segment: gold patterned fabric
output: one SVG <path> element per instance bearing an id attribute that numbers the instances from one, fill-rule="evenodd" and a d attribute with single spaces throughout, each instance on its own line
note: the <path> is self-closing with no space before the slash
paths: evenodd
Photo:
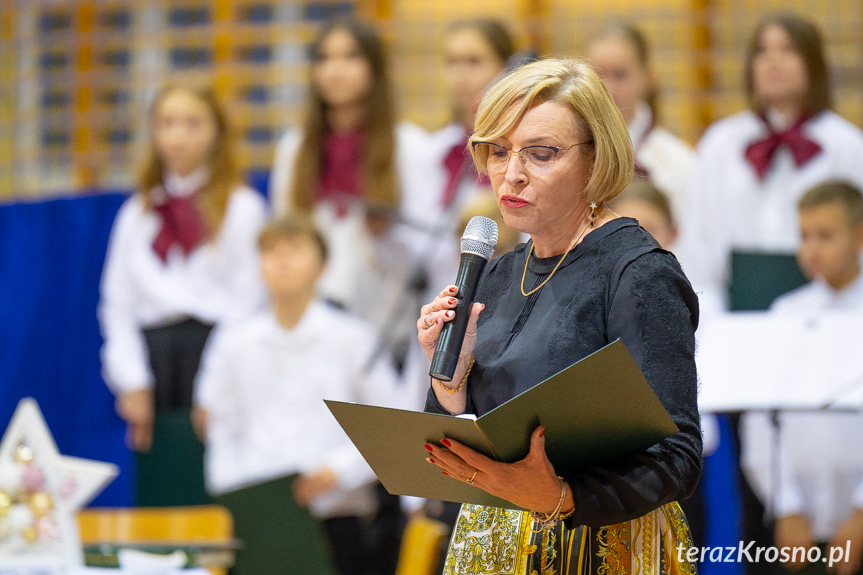
<path id="1" fill-rule="evenodd" d="M 503 575 L 696 575 L 695 563 L 679 562 L 678 546 L 688 549 L 691 545 L 688 525 L 680 506 L 675 502 L 663 506 L 637 519 L 596 529 L 584 526 L 568 529 L 561 523 L 552 528 L 540 529 L 528 512 L 468 504 L 462 506 L 453 533 L 444 569 L 444 575 L 488 574 Z"/>

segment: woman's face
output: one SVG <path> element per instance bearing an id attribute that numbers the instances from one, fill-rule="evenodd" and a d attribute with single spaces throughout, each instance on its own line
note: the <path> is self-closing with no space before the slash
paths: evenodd
<path id="1" fill-rule="evenodd" d="M 190 91 L 182 89 L 174 89 L 164 95 L 155 110 L 152 121 L 152 131 L 154 144 L 158 155 L 166 169 L 181 176 L 185 176 L 208 163 L 213 151 L 218 134 L 218 125 L 207 103 Z"/>
<path id="2" fill-rule="evenodd" d="M 511 155 L 503 168 L 489 170 L 489 176 L 504 220 L 509 227 L 532 236 L 554 238 L 559 235 L 571 235 L 573 225 L 578 226 L 578 219 L 584 211 L 586 202 L 583 191 L 592 174 L 594 155 L 590 146 L 576 145 L 564 153 L 558 153 L 551 168 L 538 169 L 530 163 L 525 164 L 516 156 Z M 554 146 L 563 149 L 589 139 L 571 109 L 567 106 L 553 102 L 546 102 L 530 108 L 512 131 L 494 142 L 512 150 L 518 150 L 527 146 L 538 145 Z"/>
<path id="3" fill-rule="evenodd" d="M 640 62 L 635 48 L 628 42 L 622 38 L 610 36 L 596 41 L 591 44 L 588 53 L 588 58 L 600 76 L 627 122 L 631 121 L 635 111 L 636 105 L 645 100 L 649 94 L 652 80 L 648 69 Z"/>
<path id="4" fill-rule="evenodd" d="M 481 33 L 471 28 L 460 28 L 449 33 L 444 42 L 445 62 L 445 77 L 451 100 L 451 106 L 456 117 L 468 116 L 473 117 L 475 107 L 485 89 L 503 68 L 505 63 L 498 56 Z"/>
<path id="5" fill-rule="evenodd" d="M 773 24 L 763 29 L 752 65 L 752 78 L 755 94 L 758 100 L 769 106 L 780 106 L 785 103 L 798 102 L 804 97 L 808 89 L 808 72 L 802 56 L 796 48 L 787 32 L 781 26 Z"/>
<path id="6" fill-rule="evenodd" d="M 374 79 L 370 63 L 362 52 L 358 43 L 347 29 L 338 28 L 331 31 L 322 41 L 316 58 L 312 65 L 312 82 L 316 92 L 326 105 L 335 107 L 356 105 L 364 100 L 372 90 Z"/>

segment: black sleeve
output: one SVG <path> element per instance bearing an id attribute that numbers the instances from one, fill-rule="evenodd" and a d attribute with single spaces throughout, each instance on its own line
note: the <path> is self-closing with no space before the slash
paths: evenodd
<path id="1" fill-rule="evenodd" d="M 570 524 L 596 527 L 618 523 L 639 517 L 664 504 L 688 497 L 694 490 L 700 476 L 702 443 L 697 405 L 697 380 L 694 356 L 695 346 L 694 333 L 698 319 L 697 298 L 673 255 L 667 252 L 655 251 L 640 256 L 626 266 L 622 271 L 608 310 L 608 341 L 620 338 L 624 343 L 680 431 L 643 452 L 626 457 L 608 465 L 590 468 L 565 477 L 574 491 L 575 511 Z"/>

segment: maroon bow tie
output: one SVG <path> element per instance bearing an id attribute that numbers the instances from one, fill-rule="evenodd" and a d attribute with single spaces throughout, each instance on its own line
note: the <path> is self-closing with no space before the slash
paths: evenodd
<path id="1" fill-rule="evenodd" d="M 330 201 L 335 206 L 337 217 L 342 218 L 346 216 L 352 204 L 364 199 L 359 176 L 362 172 L 361 159 L 361 149 L 363 141 L 363 133 L 358 130 L 343 134 L 330 133 L 326 136 L 323 148 L 321 173 L 321 177 L 316 199 Z"/>
<path id="2" fill-rule="evenodd" d="M 445 209 L 449 208 L 455 201 L 460 183 L 468 173 L 474 178 L 479 186 L 490 186 L 490 181 L 486 175 L 480 176 L 476 170 L 467 148 L 468 140 L 466 136 L 455 145 L 454 145 L 445 157 L 443 162 L 447 175 L 447 181 L 440 199 L 440 205 Z"/>
<path id="3" fill-rule="evenodd" d="M 650 121 L 647 127 L 640 136 L 637 141 L 633 142 L 633 151 L 636 156 L 643 145 L 651 134 L 655 127 L 655 118 L 651 112 Z M 648 169 L 636 159 L 634 165 L 634 175 L 649 179 L 650 177 L 650 173 Z"/>
<path id="4" fill-rule="evenodd" d="M 204 223 L 194 203 L 194 195 L 182 198 L 170 198 L 154 207 L 161 219 L 162 226 L 152 246 L 154 250 L 164 262 L 171 247 L 176 244 L 181 247 L 185 255 L 189 254 L 205 240 L 206 234 Z"/>
<path id="5" fill-rule="evenodd" d="M 803 165 L 821 152 L 822 148 L 819 144 L 809 139 L 803 134 L 802 126 L 812 116 L 804 116 L 785 132 L 776 132 L 770 128 L 765 119 L 765 123 L 770 131 L 764 139 L 755 142 L 748 146 L 745 153 L 745 157 L 752 165 L 759 179 L 764 178 L 770 166 L 772 159 L 780 145 L 785 144 L 790 150 L 798 167 Z"/>

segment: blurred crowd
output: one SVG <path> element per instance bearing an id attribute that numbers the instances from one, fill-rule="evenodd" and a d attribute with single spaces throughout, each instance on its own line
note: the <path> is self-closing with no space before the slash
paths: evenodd
<path id="1" fill-rule="evenodd" d="M 394 574 L 401 532 L 408 517 L 425 515 L 447 523 L 458 511 L 450 505 L 387 495 L 327 410 L 323 398 L 422 411 L 429 383 L 427 359 L 415 339 L 419 308 L 456 279 L 460 233 L 471 216 L 483 215 L 499 221 L 498 254 L 527 239 L 502 222 L 490 183 L 475 170 L 467 145 L 479 100 L 496 78 L 537 55 L 518 51 L 504 23 L 479 18 L 452 22 L 440 38 L 452 122 L 432 133 L 396 118 L 385 47 L 373 26 L 354 19 L 326 22 L 310 46 L 309 96 L 303 123 L 287 129 L 275 149 L 267 199 L 243 183 L 232 148 L 230 120 L 211 86 L 181 81 L 164 85 L 153 100 L 147 120 L 151 144 L 134 194 L 124 203 L 114 222 L 102 279 L 99 318 L 104 338 L 102 370 L 128 428 L 128 444 L 137 454 L 138 505 L 181 505 L 217 500 L 236 507 L 237 493 L 284 481 L 293 497 L 269 502 L 273 512 L 288 514 L 297 530 L 322 536 L 291 537 L 289 557 L 310 572 Z M 629 129 L 637 161 L 633 182 L 610 206 L 621 216 L 635 218 L 663 248 L 675 252 L 700 298 L 702 323 L 728 309 L 729 266 L 733 251 L 796 253 L 810 283 L 774 312 L 790 308 L 863 310 L 860 256 L 863 245 L 863 132 L 831 110 L 829 72 L 818 28 L 795 14 L 768 16 L 753 29 L 745 57 L 747 108 L 710 126 L 695 149 L 663 127 L 657 104 L 660 93 L 646 40 L 636 27 L 619 21 L 596 33 L 583 55 L 601 75 Z M 846 455 L 842 462 L 824 461 L 833 474 L 812 483 L 805 466 L 788 470 L 799 488 L 774 510 L 776 544 L 828 543 L 839 533 L 856 541 L 857 573 L 863 538 L 863 457 Z M 684 504 L 697 543 L 704 543 L 704 504 L 699 494 Z M 858 415 L 843 420 L 833 439 L 859 437 L 863 427 Z M 717 445 L 715 420 L 704 416 L 705 455 Z M 269 552 L 248 536 L 247 555 Z M 753 522 L 762 526 L 762 511 L 755 509 Z M 747 451 L 747 433 L 741 432 L 741 451 Z M 809 498 L 811 488 L 831 495 Z"/>

